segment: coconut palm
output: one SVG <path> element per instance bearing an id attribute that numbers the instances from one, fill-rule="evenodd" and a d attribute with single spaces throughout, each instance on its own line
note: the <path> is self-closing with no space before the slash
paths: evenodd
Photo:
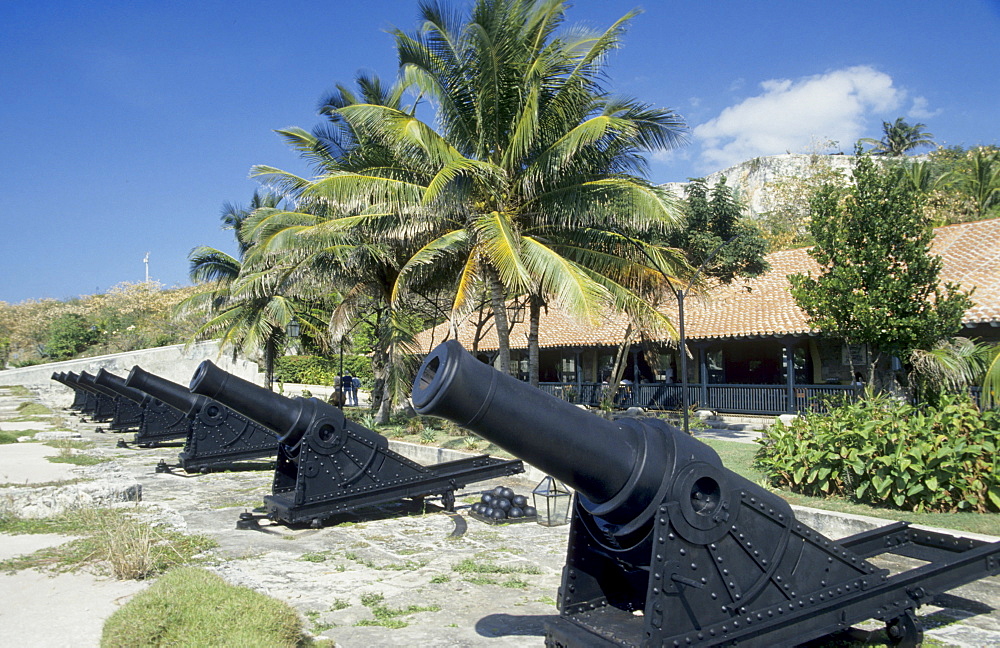
<path id="1" fill-rule="evenodd" d="M 981 402 L 981 406 L 985 408 L 1000 406 L 1000 344 L 992 346 L 991 353 L 992 357 L 986 369 L 982 383 Z"/>
<path id="2" fill-rule="evenodd" d="M 291 265 L 277 263 L 272 259 L 259 258 L 255 264 L 245 260 L 252 252 L 255 243 L 248 235 L 247 221 L 253 213 L 262 210 L 275 209 L 281 199 L 276 195 L 255 193 L 249 208 L 226 203 L 221 217 L 226 229 L 233 229 L 240 252 L 240 259 L 213 247 L 198 246 L 189 255 L 191 279 L 206 288 L 177 304 L 175 311 L 180 315 L 197 309 L 211 316 L 193 335 L 193 339 L 219 338 L 220 348 L 230 345 L 234 352 L 240 351 L 248 355 L 259 352 L 263 354 L 266 387 L 272 389 L 274 362 L 277 351 L 284 339 L 287 325 L 296 315 L 304 329 L 316 331 L 315 315 L 285 295 L 294 275 Z"/>
<path id="3" fill-rule="evenodd" d="M 402 107 L 402 87 L 384 84 L 375 75 L 361 74 L 356 79 L 357 91 L 340 85 L 320 102 L 320 113 L 328 117 L 328 124 L 309 132 L 296 127 L 279 131 L 288 143 L 310 162 L 318 178 L 311 180 L 267 166 L 254 167 L 253 174 L 293 201 L 294 209 L 259 209 L 249 221 L 246 234 L 255 241 L 253 256 L 269 256 L 296 267 L 299 278 L 309 277 L 313 282 L 340 287 L 343 297 L 328 323 L 332 339 L 340 343 L 361 318 L 367 319 L 375 332 L 373 404 L 380 422 L 387 421 L 393 404 L 397 404 L 409 390 L 413 336 L 422 324 L 404 311 L 405 304 L 393 302 L 391 296 L 405 261 L 429 238 L 424 232 L 435 223 L 414 209 L 396 211 L 360 192 L 331 196 L 317 190 L 315 185 L 326 178 L 363 173 L 373 169 L 400 168 L 395 152 L 378 140 L 363 123 L 350 122 L 339 113 L 342 108 L 360 103 L 390 107 L 407 115 L 414 109 Z"/>
<path id="4" fill-rule="evenodd" d="M 918 123 L 911 125 L 907 123 L 903 117 L 899 117 L 894 123 L 883 122 L 883 136 L 881 140 L 876 140 L 869 138 L 862 138 L 859 142 L 872 146 L 870 154 L 897 157 L 905 155 L 909 151 L 924 146 L 934 146 L 933 135 L 924 130 L 926 124 Z"/>
<path id="5" fill-rule="evenodd" d="M 967 338 L 959 337 L 940 341 L 930 350 L 917 349 L 910 352 L 909 359 L 911 370 L 909 378 L 915 399 L 920 402 L 936 403 L 944 392 L 965 392 L 980 381 L 986 375 L 990 360 L 995 351 L 991 346 L 976 342 Z"/>
<path id="6" fill-rule="evenodd" d="M 352 104 L 335 111 L 345 121 L 391 150 L 394 164 L 330 173 L 300 188 L 304 197 L 340 205 L 364 195 L 376 213 L 393 215 L 394 224 L 405 213 L 407 224 L 434 222 L 439 234 L 409 260 L 393 298 L 399 299 L 412 276 L 440 266 L 461 268 L 452 307 L 453 319 L 461 318 L 484 288 L 490 295 L 501 346 L 501 368 L 510 371 L 506 299 L 517 294 L 531 295 L 536 305 L 550 297 L 585 319 L 597 319 L 605 305 L 618 301 L 641 309 L 646 303 L 636 295 L 610 294 L 623 285 L 605 276 L 601 253 L 579 245 L 579 233 L 623 230 L 648 236 L 675 223 L 676 211 L 668 194 L 639 177 L 646 167 L 640 151 L 672 147 L 681 141 L 683 124 L 672 111 L 652 108 L 633 99 L 612 97 L 599 85 L 603 59 L 617 44 L 632 13 L 601 33 L 570 29 L 556 37 L 567 7 L 560 0 L 477 2 L 466 21 L 433 2 L 422 6 L 423 29 L 415 34 L 395 33 L 405 82 L 434 101 L 440 133 L 412 113 L 385 105 Z"/>

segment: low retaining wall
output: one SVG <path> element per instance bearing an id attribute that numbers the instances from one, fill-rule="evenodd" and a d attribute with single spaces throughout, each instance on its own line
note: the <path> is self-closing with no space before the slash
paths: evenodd
<path id="1" fill-rule="evenodd" d="M 36 391 L 44 404 L 51 407 L 66 407 L 72 403 L 74 391 L 51 379 L 52 374 L 58 372 L 87 372 L 95 375 L 100 368 L 125 378 L 134 365 L 138 365 L 148 372 L 182 385 L 188 385 L 198 365 L 204 360 L 209 359 L 226 371 L 257 384 L 263 384 L 256 363 L 240 358 L 234 361 L 231 353 L 220 354 L 218 342 L 208 341 L 190 345 L 175 345 L 115 354 L 50 363 L 0 371 L 0 385 L 21 385 Z"/>
<path id="2" fill-rule="evenodd" d="M 435 464 L 467 458 L 479 455 L 450 449 L 408 443 L 389 439 L 389 445 L 392 450 L 403 456 L 424 466 L 431 466 Z M 529 464 L 524 463 L 525 472 L 516 477 L 535 483 L 540 482 L 547 474 Z"/>

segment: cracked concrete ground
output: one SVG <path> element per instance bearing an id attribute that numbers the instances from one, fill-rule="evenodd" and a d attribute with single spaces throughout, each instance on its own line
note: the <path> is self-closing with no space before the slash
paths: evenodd
<path id="1" fill-rule="evenodd" d="M 533 523 L 493 526 L 474 520 L 466 513 L 481 491 L 500 483 L 526 495 L 535 483 L 510 479 L 476 484 L 458 495 L 457 517 L 445 513 L 429 498 L 423 511 L 410 502 L 388 505 L 343 518 L 319 530 L 264 524 L 261 531 L 236 530 L 239 513 L 256 508 L 270 488 L 272 473 L 262 461 L 257 469 L 194 475 L 155 472 L 158 461 L 175 462 L 179 446 L 144 449 L 114 447 L 121 434 L 97 434 L 95 425 L 71 417 L 67 425 L 98 446 L 90 452 L 114 457 L 114 461 L 89 468 L 70 468 L 69 477 L 137 479 L 142 485 L 142 506 L 167 523 L 186 532 L 208 535 L 220 543 L 207 558 L 206 566 L 235 584 L 245 585 L 285 601 L 301 612 L 311 633 L 334 640 L 337 646 L 544 646 L 544 622 L 556 615 L 555 600 L 565 555 L 568 527 L 546 528 Z M 51 646 L 98 646 L 102 621 L 144 585 L 108 580 L 88 574 L 49 575 L 30 570 L 0 577 L 0 645 Z M 982 581 L 985 588 L 955 590 L 942 607 L 924 606 L 919 612 L 928 624 L 927 635 L 945 646 L 1000 646 L 1000 589 L 995 578 Z M 0 552 L 25 553 L 34 549 L 25 536 L 0 536 Z M 42 456 L 19 460 L 21 470 L 44 469 Z M 11 398 L 0 391 L 0 418 L 9 417 Z M 46 618 L 26 636 L 24 618 Z M 0 446 L 0 474 L 11 455 L 9 446 Z M 375 614 L 386 609 L 400 613 L 388 620 L 401 628 L 385 627 L 385 615 Z M 59 538 L 32 536 L 39 544 L 59 542 Z"/>

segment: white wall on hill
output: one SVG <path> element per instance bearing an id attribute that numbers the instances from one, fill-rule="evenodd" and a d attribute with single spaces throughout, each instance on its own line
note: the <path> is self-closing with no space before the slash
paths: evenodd
<path id="1" fill-rule="evenodd" d="M 770 156 L 758 157 L 705 176 L 708 185 L 713 186 L 725 176 L 727 185 L 736 189 L 740 198 L 747 204 L 750 218 L 755 218 L 771 209 L 768 199 L 769 191 L 775 182 L 786 179 L 804 176 L 819 165 L 842 172 L 849 178 L 854 160 L 854 155 L 802 154 L 786 154 Z M 673 182 L 661 185 L 683 199 L 686 182 Z"/>

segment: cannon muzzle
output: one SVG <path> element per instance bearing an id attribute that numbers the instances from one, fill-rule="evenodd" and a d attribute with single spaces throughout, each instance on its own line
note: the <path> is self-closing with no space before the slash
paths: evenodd
<path id="1" fill-rule="evenodd" d="M 145 393 L 177 410 L 186 414 L 191 412 L 198 404 L 199 398 L 190 392 L 182 386 L 151 373 L 145 371 L 138 366 L 134 366 L 125 382 L 126 387 L 133 388 Z"/>

